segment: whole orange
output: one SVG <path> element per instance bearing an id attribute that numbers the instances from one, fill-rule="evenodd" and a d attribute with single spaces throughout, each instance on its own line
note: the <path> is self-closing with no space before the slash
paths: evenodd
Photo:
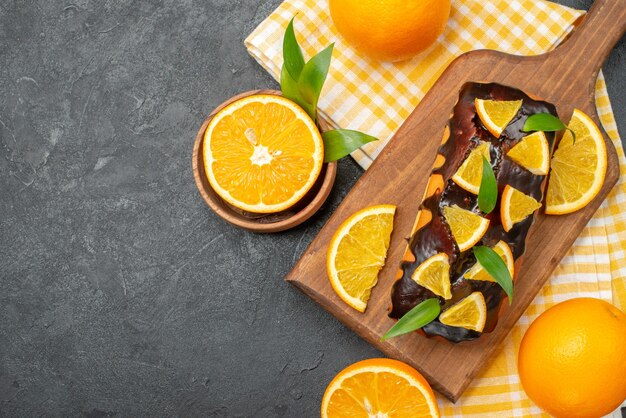
<path id="1" fill-rule="evenodd" d="M 591 298 L 576 298 L 557 304 L 543 313 L 532 323 L 521 342 L 518 359 L 518 367 L 521 384 L 528 395 L 536 404 L 555 417 L 600 417 L 616 409 L 626 398 L 626 314 L 607 302 Z"/>
<path id="2" fill-rule="evenodd" d="M 448 20 L 450 12 L 450 0 L 330 0 L 330 14 L 338 30 L 345 39 L 360 52 L 375 59 L 383 61 L 399 61 L 407 59 L 424 50 L 434 43 L 444 29 Z"/>

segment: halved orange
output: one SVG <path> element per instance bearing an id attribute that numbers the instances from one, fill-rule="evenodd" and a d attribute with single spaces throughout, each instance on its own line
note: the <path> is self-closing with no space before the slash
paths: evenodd
<path id="1" fill-rule="evenodd" d="M 463 189 L 471 193 L 478 195 L 481 181 L 482 180 L 483 162 L 483 157 L 490 161 L 489 143 L 480 140 L 480 144 L 471 151 L 468 157 L 461 165 L 457 171 L 452 177 L 452 180 Z"/>
<path id="2" fill-rule="evenodd" d="M 590 117 L 576 108 L 567 127 L 575 132 L 575 142 L 569 130 L 565 132 L 553 155 L 546 199 L 546 214 L 566 214 L 574 212 L 584 207 L 595 198 L 604 183 L 607 167 L 607 153 L 605 143 L 600 130 Z"/>
<path id="3" fill-rule="evenodd" d="M 523 220 L 533 213 L 542 206 L 540 202 L 509 185 L 506 185 L 502 193 L 500 210 L 501 220 L 504 230 L 507 232 L 511 230 L 515 224 Z"/>
<path id="4" fill-rule="evenodd" d="M 474 246 L 484 235 L 489 227 L 490 221 L 472 212 L 454 205 L 444 207 L 443 210 L 444 217 L 461 252 L 465 251 Z"/>
<path id="5" fill-rule="evenodd" d="M 418 284 L 430 290 L 437 295 L 447 299 L 451 299 L 450 267 L 448 254 L 444 253 L 437 253 L 421 263 L 412 275 L 412 279 Z"/>
<path id="6" fill-rule="evenodd" d="M 514 258 L 509 245 L 501 239 L 492 249 L 501 257 L 507 267 L 512 279 L 514 276 Z M 477 261 L 471 269 L 465 274 L 465 278 L 471 280 L 478 280 L 495 282 L 492 276 L 483 268 L 481 264 Z"/>
<path id="7" fill-rule="evenodd" d="M 357 362 L 339 372 L 330 383 L 325 391 L 321 405 L 321 418 L 400 418 L 431 417 L 435 418 L 440 416 L 435 396 L 429 384 L 419 372 L 406 364 L 396 360 L 383 358 L 375 358 Z"/>
<path id="8" fill-rule="evenodd" d="M 323 164 L 323 144 L 321 136 L 313 120 L 295 103 L 281 96 L 269 95 L 253 95 L 238 100 L 219 111 L 209 123 L 205 132 L 203 147 L 205 171 L 211 186 L 220 197 L 233 206 L 246 211 L 258 213 L 273 213 L 287 209 L 295 204 L 311 189 L 319 175 Z"/>
<path id="9" fill-rule="evenodd" d="M 393 220 L 396 207 L 392 205 L 378 205 L 363 209 L 355 213 L 342 223 L 333 236 L 329 245 L 327 256 L 327 272 L 332 287 L 339 297 L 350 306 L 360 312 L 364 312 L 371 293 L 371 289 L 376 285 L 378 278 L 378 273 L 384 265 L 393 226 Z"/>
<path id="10" fill-rule="evenodd" d="M 509 101 L 486 100 L 475 98 L 475 105 L 476 111 L 485 128 L 497 138 L 499 138 L 501 134 L 506 127 L 517 114 L 522 104 L 522 100 Z"/>
<path id="11" fill-rule="evenodd" d="M 547 175 L 550 165 L 550 148 L 545 134 L 540 130 L 522 138 L 522 140 L 509 150 L 506 155 L 512 160 L 532 173 L 536 175 Z"/>
<path id="12" fill-rule="evenodd" d="M 477 331 L 482 332 L 486 322 L 487 309 L 485 299 L 481 292 L 476 291 L 449 308 L 440 315 L 439 320 L 442 324 L 455 327 L 460 327 Z"/>

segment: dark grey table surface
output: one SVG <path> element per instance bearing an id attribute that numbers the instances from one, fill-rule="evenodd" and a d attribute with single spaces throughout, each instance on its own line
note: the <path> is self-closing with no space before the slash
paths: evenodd
<path id="1" fill-rule="evenodd" d="M 327 203 L 314 219 L 293 231 L 272 235 L 257 235 L 232 227 L 213 214 L 200 198 L 193 180 L 190 156 L 195 133 L 206 115 L 218 104 L 236 93 L 255 88 L 277 88 L 277 84 L 247 54 L 242 39 L 278 5 L 281 0 L 43 1 L 5 1 L 0 4 L 0 336 L 0 416 L 143 416 L 316 417 L 323 391 L 336 372 L 353 362 L 381 354 L 282 279 L 363 171 L 350 159 L 341 160 L 336 185 Z M 604 67 L 619 129 L 626 133 L 626 45 L 622 39 Z M 561 1 L 586 10 L 592 1 Z"/>

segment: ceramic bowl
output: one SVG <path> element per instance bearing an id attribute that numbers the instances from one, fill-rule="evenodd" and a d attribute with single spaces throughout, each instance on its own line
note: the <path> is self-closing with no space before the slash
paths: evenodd
<path id="1" fill-rule="evenodd" d="M 192 164 L 195 181 L 199 191 L 204 200 L 214 212 L 229 223 L 248 230 L 260 233 L 269 233 L 283 231 L 295 227 L 308 219 L 316 213 L 326 200 L 331 190 L 335 180 L 337 168 L 337 162 L 324 163 L 318 179 L 309 192 L 294 206 L 284 211 L 270 214 L 263 214 L 246 212 L 227 203 L 213 190 L 209 183 L 205 172 L 202 148 L 205 130 L 216 113 L 226 106 L 235 101 L 251 95 L 264 94 L 281 95 L 281 91 L 269 90 L 256 90 L 243 93 L 233 97 L 218 106 L 205 120 L 198 132 L 193 149 Z M 329 125 L 320 119 L 319 126 L 321 130 L 331 129 Z"/>

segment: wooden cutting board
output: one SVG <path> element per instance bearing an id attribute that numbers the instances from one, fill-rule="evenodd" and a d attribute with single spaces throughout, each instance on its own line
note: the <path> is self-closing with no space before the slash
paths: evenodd
<path id="1" fill-rule="evenodd" d="M 564 216 L 538 215 L 533 230 L 529 239 L 523 265 L 516 282 L 515 298 L 512 305 L 500 318 L 496 329 L 476 340 L 455 344 L 439 339 L 430 339 L 414 333 L 382 342 L 379 338 L 396 322 L 386 316 L 390 305 L 390 290 L 429 177 L 444 128 L 463 84 L 467 82 L 494 82 L 513 87 L 555 104 L 561 119 L 568 121 L 575 106 L 588 114 L 600 125 L 594 103 L 595 84 L 598 72 L 609 53 L 626 30 L 626 0 L 597 0 L 583 22 L 563 45 L 551 52 L 540 56 L 522 57 L 491 51 L 473 51 L 454 60 L 402 126 L 377 159 L 359 180 L 286 278 L 354 331 L 388 356 L 404 361 L 419 370 L 436 390 L 455 402 L 479 371 L 485 365 L 551 274 L 619 178 L 618 160 L 614 147 L 603 130 L 608 152 L 608 170 L 603 188 L 594 201 L 578 212 Z M 332 235 L 343 221 L 356 211 L 372 204 L 397 204 L 396 218 L 386 265 L 381 272 L 365 313 L 360 313 L 343 303 L 332 290 L 326 274 L 326 250 Z"/>

